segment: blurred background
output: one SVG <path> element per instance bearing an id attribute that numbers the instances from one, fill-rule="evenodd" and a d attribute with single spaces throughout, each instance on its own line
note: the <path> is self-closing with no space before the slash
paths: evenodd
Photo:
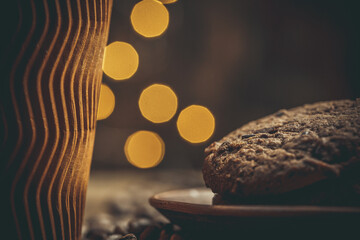
<path id="1" fill-rule="evenodd" d="M 356 1 L 288 0 L 284 1 L 250 0 L 196 0 L 162 1 L 174 3 L 160 5 L 166 8 L 169 18 L 167 27 L 159 36 L 147 37 L 135 30 L 136 18 L 130 18 L 135 6 L 140 1 L 128 0 L 114 0 L 108 44 L 123 42 L 130 44 L 137 54 L 138 60 L 133 74 L 125 80 L 117 80 L 109 74 L 103 74 L 103 82 L 114 95 L 100 101 L 100 108 L 109 108 L 109 114 L 97 122 L 97 128 L 92 169 L 137 169 L 128 161 L 130 153 L 125 156 L 125 145 L 133 151 L 147 155 L 156 154 L 154 168 L 201 169 L 204 148 L 245 123 L 271 113 L 282 108 L 289 108 L 318 101 L 349 98 L 353 99 L 360 96 L 359 49 L 359 10 Z M 152 84 L 163 84 L 171 88 L 169 98 L 177 100 L 177 105 L 166 106 L 172 111 L 168 120 L 157 123 L 148 120 L 139 107 L 139 99 L 142 92 Z M 210 134 L 195 143 L 189 139 L 184 139 L 179 133 L 179 116 L 183 109 L 194 104 L 206 107 L 209 111 L 206 117 L 198 119 Z M 145 140 L 131 144 L 129 136 L 143 130 L 155 133 L 155 145 L 149 146 Z M 196 134 L 196 126 L 186 126 L 191 133 Z M 110 56 L 110 48 L 104 53 Z M 216 121 L 213 127 L 212 118 Z"/>

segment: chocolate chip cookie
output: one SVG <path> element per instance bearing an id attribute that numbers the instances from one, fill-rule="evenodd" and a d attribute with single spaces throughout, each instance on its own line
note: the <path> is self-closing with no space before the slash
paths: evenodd
<path id="1" fill-rule="evenodd" d="M 247 124 L 229 134 L 219 141 L 213 143 L 205 149 L 206 156 L 203 167 L 203 175 L 206 185 L 221 196 L 225 198 L 233 197 L 245 201 L 250 200 L 259 203 L 268 199 L 276 203 L 279 198 L 283 204 L 284 198 L 278 196 L 296 196 L 288 198 L 290 202 L 301 196 L 309 195 L 307 199 L 314 197 L 315 192 L 329 192 L 327 189 L 342 189 L 354 189 L 354 195 L 360 196 L 358 189 L 360 180 L 360 98 L 355 101 L 349 100 L 331 101 L 305 105 L 288 110 L 281 110 L 273 114 Z M 329 196 L 337 195 L 335 190 Z M 313 189 L 306 192 L 302 189 Z M 326 199 L 327 194 L 321 196 Z"/>

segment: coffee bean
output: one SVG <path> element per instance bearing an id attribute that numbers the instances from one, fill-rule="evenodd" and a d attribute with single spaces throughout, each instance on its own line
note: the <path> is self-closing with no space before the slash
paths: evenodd
<path id="1" fill-rule="evenodd" d="M 152 214 L 150 214 L 147 208 L 143 207 L 138 207 L 136 211 L 135 212 L 135 217 L 140 218 L 146 218 L 151 219 L 153 217 Z"/>
<path id="2" fill-rule="evenodd" d="M 175 230 L 174 229 L 174 227 L 176 226 L 170 223 L 166 223 L 165 225 L 164 223 L 163 229 L 170 232 Z"/>
<path id="3" fill-rule="evenodd" d="M 128 234 L 119 239 L 120 240 L 137 240 L 136 236 L 133 234 Z"/>
<path id="4" fill-rule="evenodd" d="M 84 223 L 82 226 L 81 231 L 82 237 L 83 235 L 84 237 L 89 230 L 89 228 L 88 224 Z"/>
<path id="5" fill-rule="evenodd" d="M 165 224 L 163 227 L 161 233 L 160 231 L 160 235 L 159 240 L 170 240 L 171 236 L 174 232 L 174 225 L 173 225 L 169 223 L 170 224 Z"/>
<path id="6" fill-rule="evenodd" d="M 106 240 L 107 236 L 108 236 L 108 232 L 102 229 L 92 229 L 88 231 L 86 235 L 86 239 L 91 240 Z"/>
<path id="7" fill-rule="evenodd" d="M 111 216 L 106 214 L 100 214 L 100 215 L 89 218 L 87 222 L 89 229 L 100 229 L 106 231 L 110 233 L 113 231 L 114 227 L 113 221 Z"/>
<path id="8" fill-rule="evenodd" d="M 180 226 L 176 225 L 172 224 L 174 225 L 172 225 L 173 229 L 174 232 L 178 232 L 182 230 L 181 229 Z"/>
<path id="9" fill-rule="evenodd" d="M 108 236 L 109 237 L 105 240 L 121 240 L 123 236 L 124 235 L 118 234 L 115 234 Z"/>
<path id="10" fill-rule="evenodd" d="M 116 225 L 113 232 L 114 234 L 118 234 L 125 235 L 129 233 L 128 228 L 128 224 L 124 222 L 121 222 L 117 224 Z"/>
<path id="11" fill-rule="evenodd" d="M 170 240 L 172 234 L 173 233 L 165 230 L 162 230 L 160 233 L 160 235 L 159 240 Z"/>
<path id="12" fill-rule="evenodd" d="M 142 240 L 157 240 L 159 237 L 161 229 L 160 226 L 156 225 L 152 225 L 145 228 L 145 229 L 140 235 L 139 239 Z"/>
<path id="13" fill-rule="evenodd" d="M 119 202 L 114 200 L 112 201 L 107 202 L 107 210 L 111 215 L 119 217 L 121 216 L 128 215 L 132 215 L 136 210 L 136 205 L 128 202 Z"/>
<path id="14" fill-rule="evenodd" d="M 149 219 L 145 218 L 138 218 L 140 219 L 135 219 L 130 221 L 128 225 L 129 231 L 129 232 L 133 233 L 138 236 L 140 233 L 144 231 L 146 227 L 150 226 L 152 223 L 153 222 Z"/>
<path id="15" fill-rule="evenodd" d="M 123 208 L 116 202 L 112 201 L 108 201 L 110 202 L 107 202 L 107 209 L 109 213 L 113 215 L 120 216 L 124 214 Z"/>

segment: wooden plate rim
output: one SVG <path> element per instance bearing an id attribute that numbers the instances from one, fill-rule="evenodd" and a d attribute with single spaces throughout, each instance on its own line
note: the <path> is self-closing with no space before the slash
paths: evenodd
<path id="1" fill-rule="evenodd" d="M 274 205 L 211 205 L 190 203 L 179 201 L 162 199 L 162 196 L 166 194 L 173 194 L 177 192 L 194 190 L 201 191 L 209 190 L 205 188 L 190 188 L 188 189 L 182 189 L 167 191 L 156 194 L 149 199 L 150 204 L 157 209 L 190 214 L 203 215 L 222 216 L 245 217 L 267 217 L 265 216 L 274 217 L 293 217 L 316 216 L 344 214 L 356 215 L 360 217 L 360 207 L 348 207 L 316 206 L 298 205 L 294 206 Z"/>

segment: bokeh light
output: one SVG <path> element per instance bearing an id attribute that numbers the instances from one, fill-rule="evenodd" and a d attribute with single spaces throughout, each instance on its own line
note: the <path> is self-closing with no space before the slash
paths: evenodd
<path id="1" fill-rule="evenodd" d="M 169 14 L 165 6 L 160 2 L 156 0 L 143 0 L 135 5 L 132 11 L 130 19 L 133 27 L 136 32 L 143 36 L 148 38 L 155 37 L 160 35 L 167 29 L 169 22 Z"/>
<path id="2" fill-rule="evenodd" d="M 129 43 L 116 41 L 108 45 L 105 49 L 103 64 L 103 70 L 105 74 L 112 78 L 116 80 L 124 80 L 129 78 L 134 75 L 138 68 L 139 62 L 139 57 L 136 51 Z"/>
<path id="3" fill-rule="evenodd" d="M 124 149 L 127 160 L 133 165 L 139 168 L 149 168 L 157 166 L 162 160 L 164 156 L 165 150 L 165 145 L 161 137 L 157 134 L 153 132 L 149 131 L 145 131 L 141 130 L 143 131 L 138 131 L 129 136 L 126 141 Z"/>
<path id="4" fill-rule="evenodd" d="M 101 120 L 105 119 L 111 115 L 114 109 L 115 105 L 115 96 L 111 89 L 106 85 L 105 84 L 101 84 L 100 94 L 99 101 L 97 116 L 97 120 Z"/>
<path id="5" fill-rule="evenodd" d="M 159 84 L 153 84 L 142 91 L 141 95 L 140 95 L 138 103 L 140 111 L 143 117 L 154 123 L 160 123 L 168 121 L 173 117 L 177 110 L 178 102 L 177 97 L 173 90 L 169 87 L 165 85 Z"/>
<path id="6" fill-rule="evenodd" d="M 182 110 L 178 117 L 177 124 L 178 131 L 182 138 L 192 143 L 198 143 L 203 142 L 209 139 L 213 133 L 215 128 L 215 119 L 212 113 L 205 107 L 198 105 L 192 105 Z"/>
<path id="7" fill-rule="evenodd" d="M 177 2 L 177 0 L 158 0 L 164 4 L 169 4 Z"/>

